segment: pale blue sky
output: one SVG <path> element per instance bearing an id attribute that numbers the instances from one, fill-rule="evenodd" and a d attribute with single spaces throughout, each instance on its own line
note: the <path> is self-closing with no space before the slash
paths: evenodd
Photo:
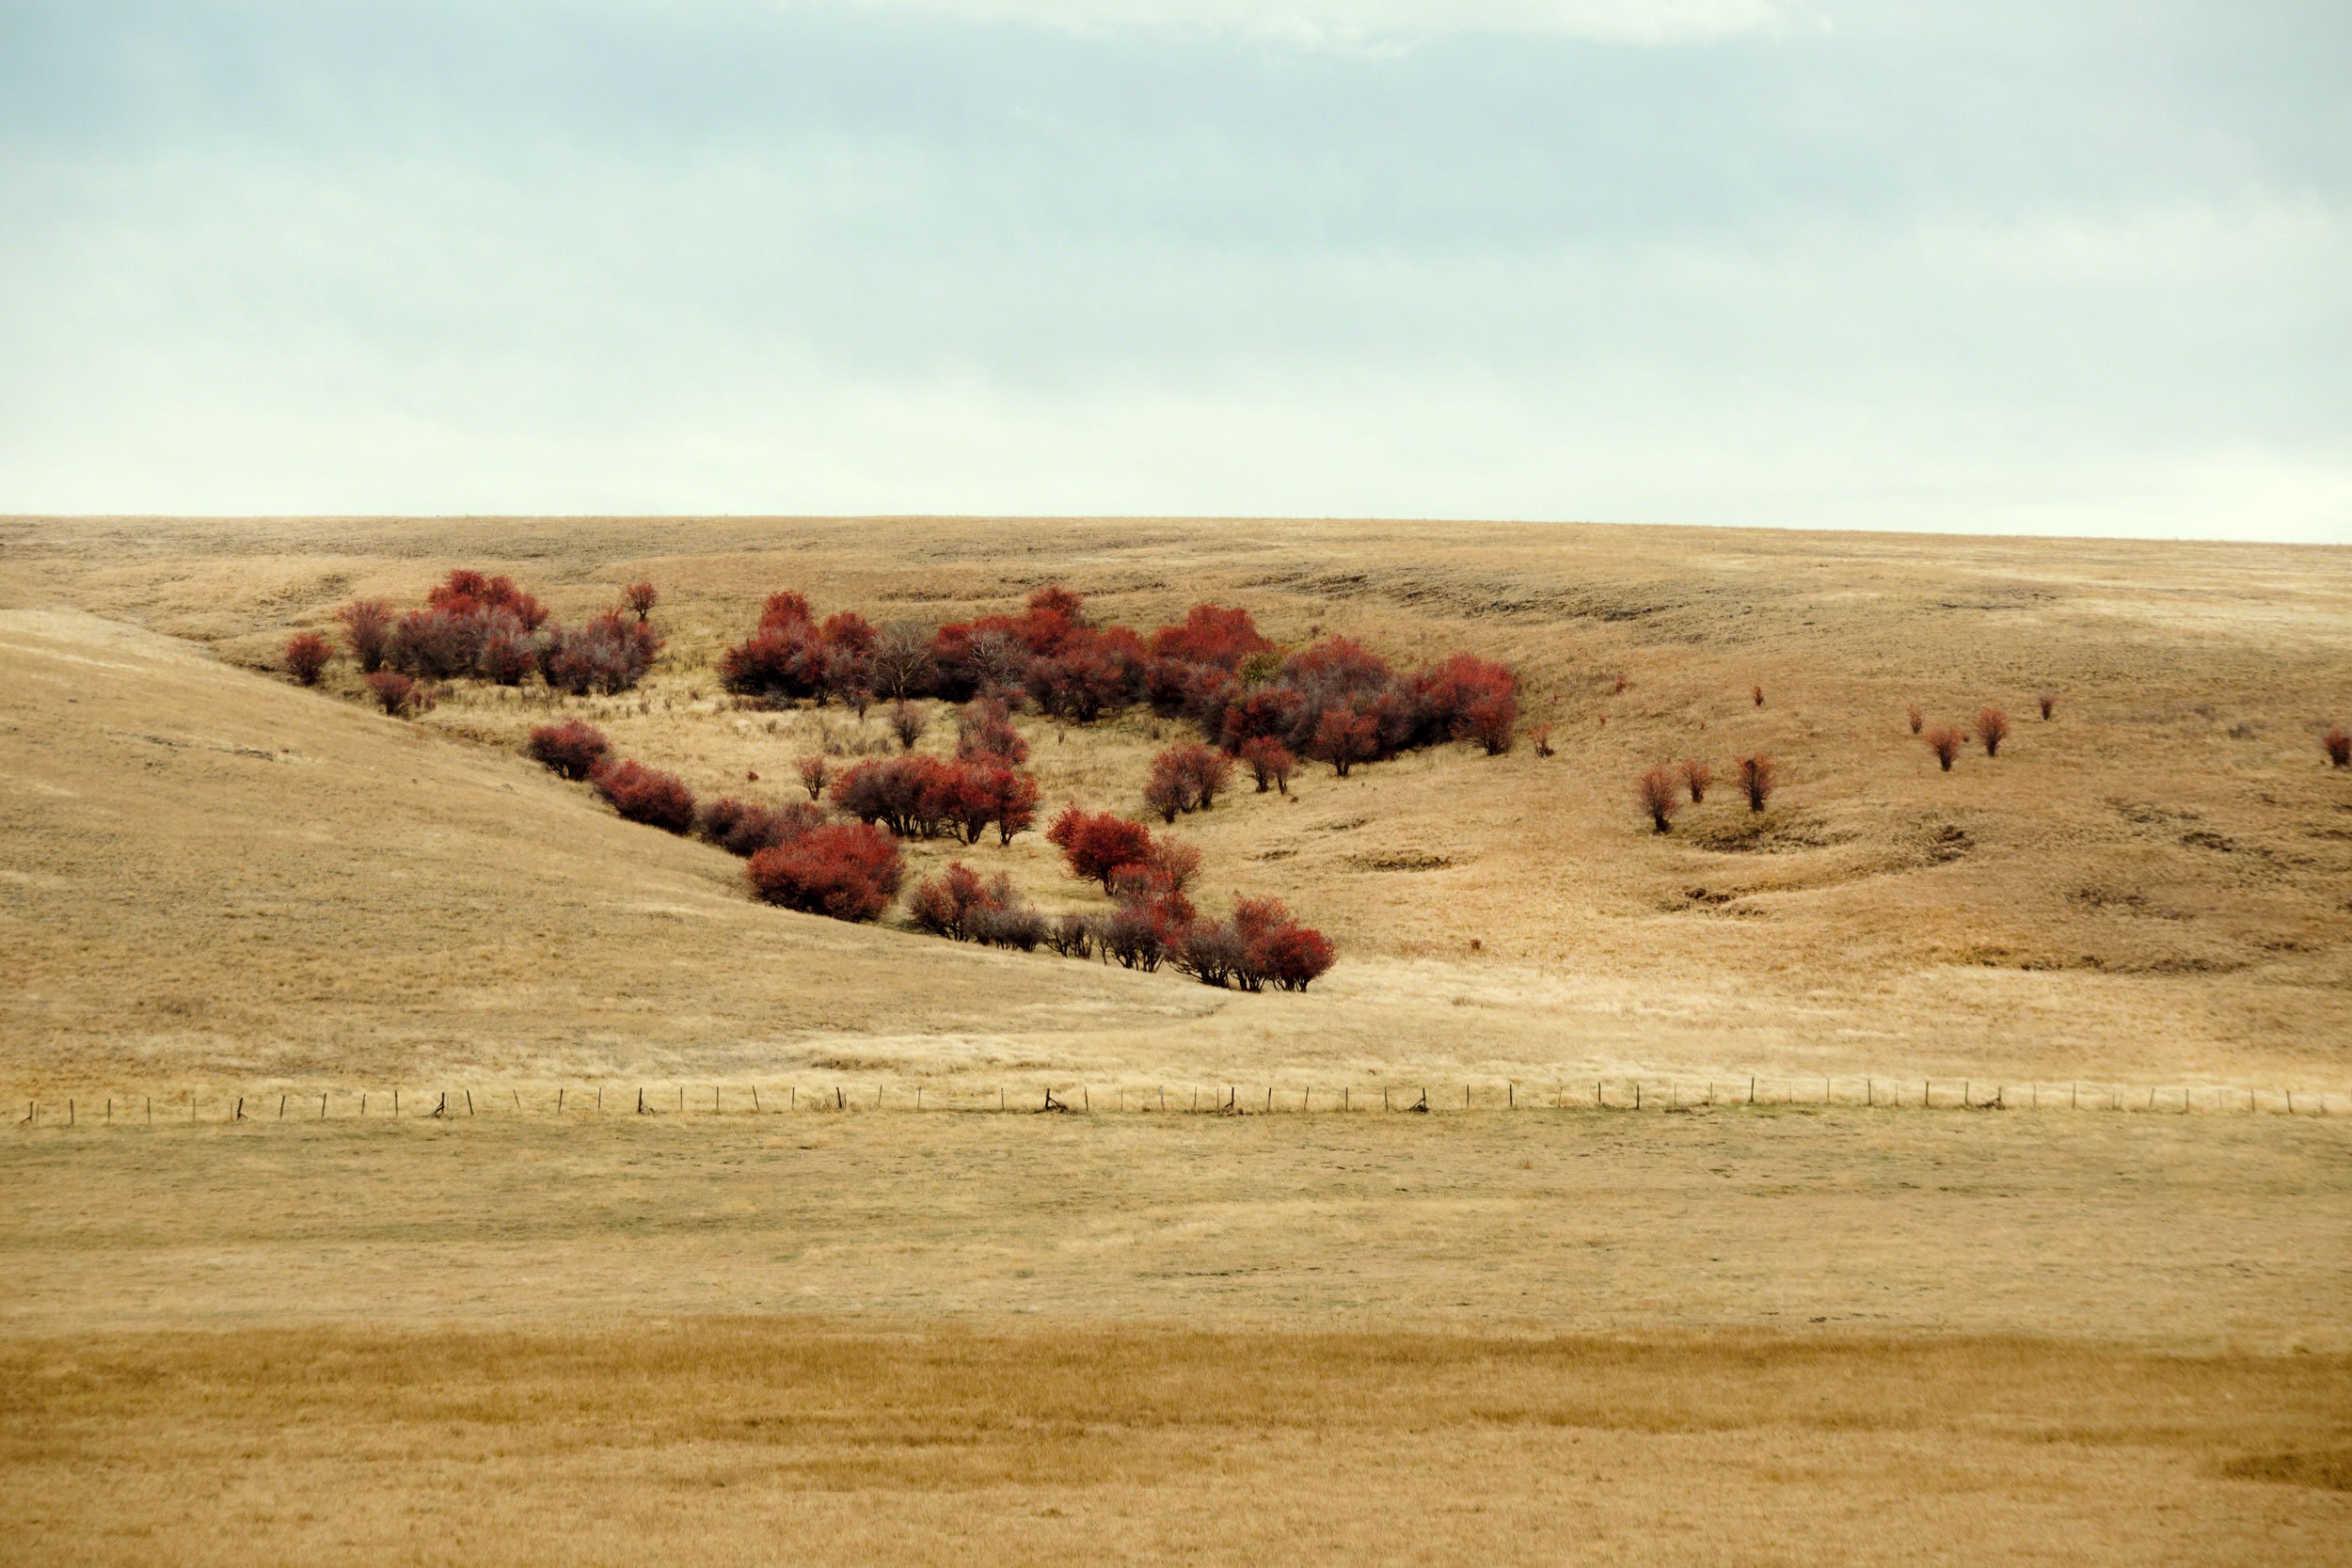
<path id="1" fill-rule="evenodd" d="M 197 512 L 1020 512 L 1478 516 L 2352 540 L 2352 6 L 2314 2 L 1795 0 L 746 0 L 718 4 L 0 4 L 0 510 Z"/>

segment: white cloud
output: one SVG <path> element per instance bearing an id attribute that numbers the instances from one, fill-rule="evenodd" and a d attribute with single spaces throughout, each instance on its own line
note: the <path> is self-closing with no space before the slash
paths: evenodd
<path id="1" fill-rule="evenodd" d="M 926 12 L 966 20 L 1090 34 L 1137 29 L 1197 34 L 1234 34 L 1311 47 L 1387 50 L 1454 33 L 1528 34 L 1640 44 L 1700 42 L 1775 27 L 1786 18 L 1782 0 L 853 0 L 862 8 Z"/>

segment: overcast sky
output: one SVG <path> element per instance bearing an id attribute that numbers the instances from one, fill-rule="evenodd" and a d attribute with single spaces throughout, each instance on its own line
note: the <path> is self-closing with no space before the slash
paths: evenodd
<path id="1" fill-rule="evenodd" d="M 958 512 L 1455 515 L 2352 541 L 2352 7 L 2342 0 L 741 0 L 723 4 L 0 3 L 0 510 L 209 512 Z"/>

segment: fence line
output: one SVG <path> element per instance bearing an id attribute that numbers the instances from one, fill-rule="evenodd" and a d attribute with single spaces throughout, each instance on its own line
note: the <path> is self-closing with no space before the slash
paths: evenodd
<path id="1" fill-rule="evenodd" d="M 629 1080 L 610 1115 L 674 1117 L 866 1113 L 1269 1115 L 1454 1114 L 1513 1112 L 1666 1113 L 1825 1109 L 2335 1116 L 2352 1108 L 2352 1091 L 2203 1085 L 2148 1085 L 2080 1081 L 2014 1085 L 1995 1080 L 1875 1077 L 1768 1078 L 1759 1075 L 1720 1079 L 1637 1076 L 1534 1084 L 1518 1081 L 1248 1084 L 1200 1085 L 1113 1084 L 1098 1104 L 1087 1082 L 1029 1080 L 1024 1085 L 877 1082 L 872 1092 L 828 1081 L 803 1101 L 796 1082 L 734 1080 L 693 1084 L 669 1079 L 647 1085 Z M 175 1091 L 158 1100 L 151 1094 L 26 1100 L 19 1129 L 263 1123 L 336 1120 L 431 1121 L 523 1117 L 588 1120 L 608 1115 L 604 1083 L 535 1085 L 530 1100 L 512 1083 L 505 1102 L 492 1096 L 477 1107 L 471 1086 L 414 1092 L 413 1087 Z"/>

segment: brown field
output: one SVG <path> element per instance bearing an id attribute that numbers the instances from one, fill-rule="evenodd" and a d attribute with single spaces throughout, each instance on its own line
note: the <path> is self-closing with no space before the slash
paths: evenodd
<path id="1" fill-rule="evenodd" d="M 1592 528 L 1233 522 L 0 520 L 0 1089 L 43 1109 L 0 1144 L 0 1562 L 2342 1562 L 2352 1510 L 2352 774 L 2326 768 L 2315 734 L 2352 716 L 2352 551 Z M 464 688 L 410 725 L 267 673 L 283 640 L 359 592 L 411 601 L 452 564 L 510 572 L 571 619 L 651 576 L 670 650 L 641 694 L 564 705 L 706 790 L 781 782 L 847 715 L 736 711 L 709 666 L 776 587 L 888 622 L 1004 608 L 1053 578 L 1147 628 L 1202 597 L 1247 605 L 1278 639 L 1347 631 L 1401 662 L 1463 647 L 1514 662 L 1560 755 L 1426 752 L 1183 819 L 1212 894 L 1275 893 L 1340 942 L 1342 964 L 1305 996 L 1257 995 L 764 910 L 720 851 L 628 825 L 515 752 L 554 705 Z M 1046 798 L 1134 808 L 1145 759 L 1176 732 L 1143 714 L 1065 735 L 1024 718 Z M 1760 821 L 1725 796 L 1652 835 L 1630 785 L 1654 760 L 1775 753 L 1785 792 Z M 2001 1091 L 2005 1111 L 1679 1104 L 1757 1075 L 1804 1097 Z M 1945 720 L 2007 707 L 2011 744 L 1943 776 L 1902 721 L 1911 700 Z M 962 852 L 1058 908 L 1089 905 L 1037 837 Z M 1157 1085 L 1250 1085 L 1244 1117 L 1159 1115 Z M 1091 1116 L 957 1114 L 1052 1085 L 1087 1095 Z M 2134 1085 L 2133 1113 L 2063 1107 L 2073 1081 Z M 1600 1076 L 1652 1086 L 1643 1114 L 1582 1109 Z M 1427 1085 L 1445 1115 L 1377 1115 L 1378 1089 Z M 423 1096 L 472 1091 L 476 1115 L 427 1122 Z"/>

